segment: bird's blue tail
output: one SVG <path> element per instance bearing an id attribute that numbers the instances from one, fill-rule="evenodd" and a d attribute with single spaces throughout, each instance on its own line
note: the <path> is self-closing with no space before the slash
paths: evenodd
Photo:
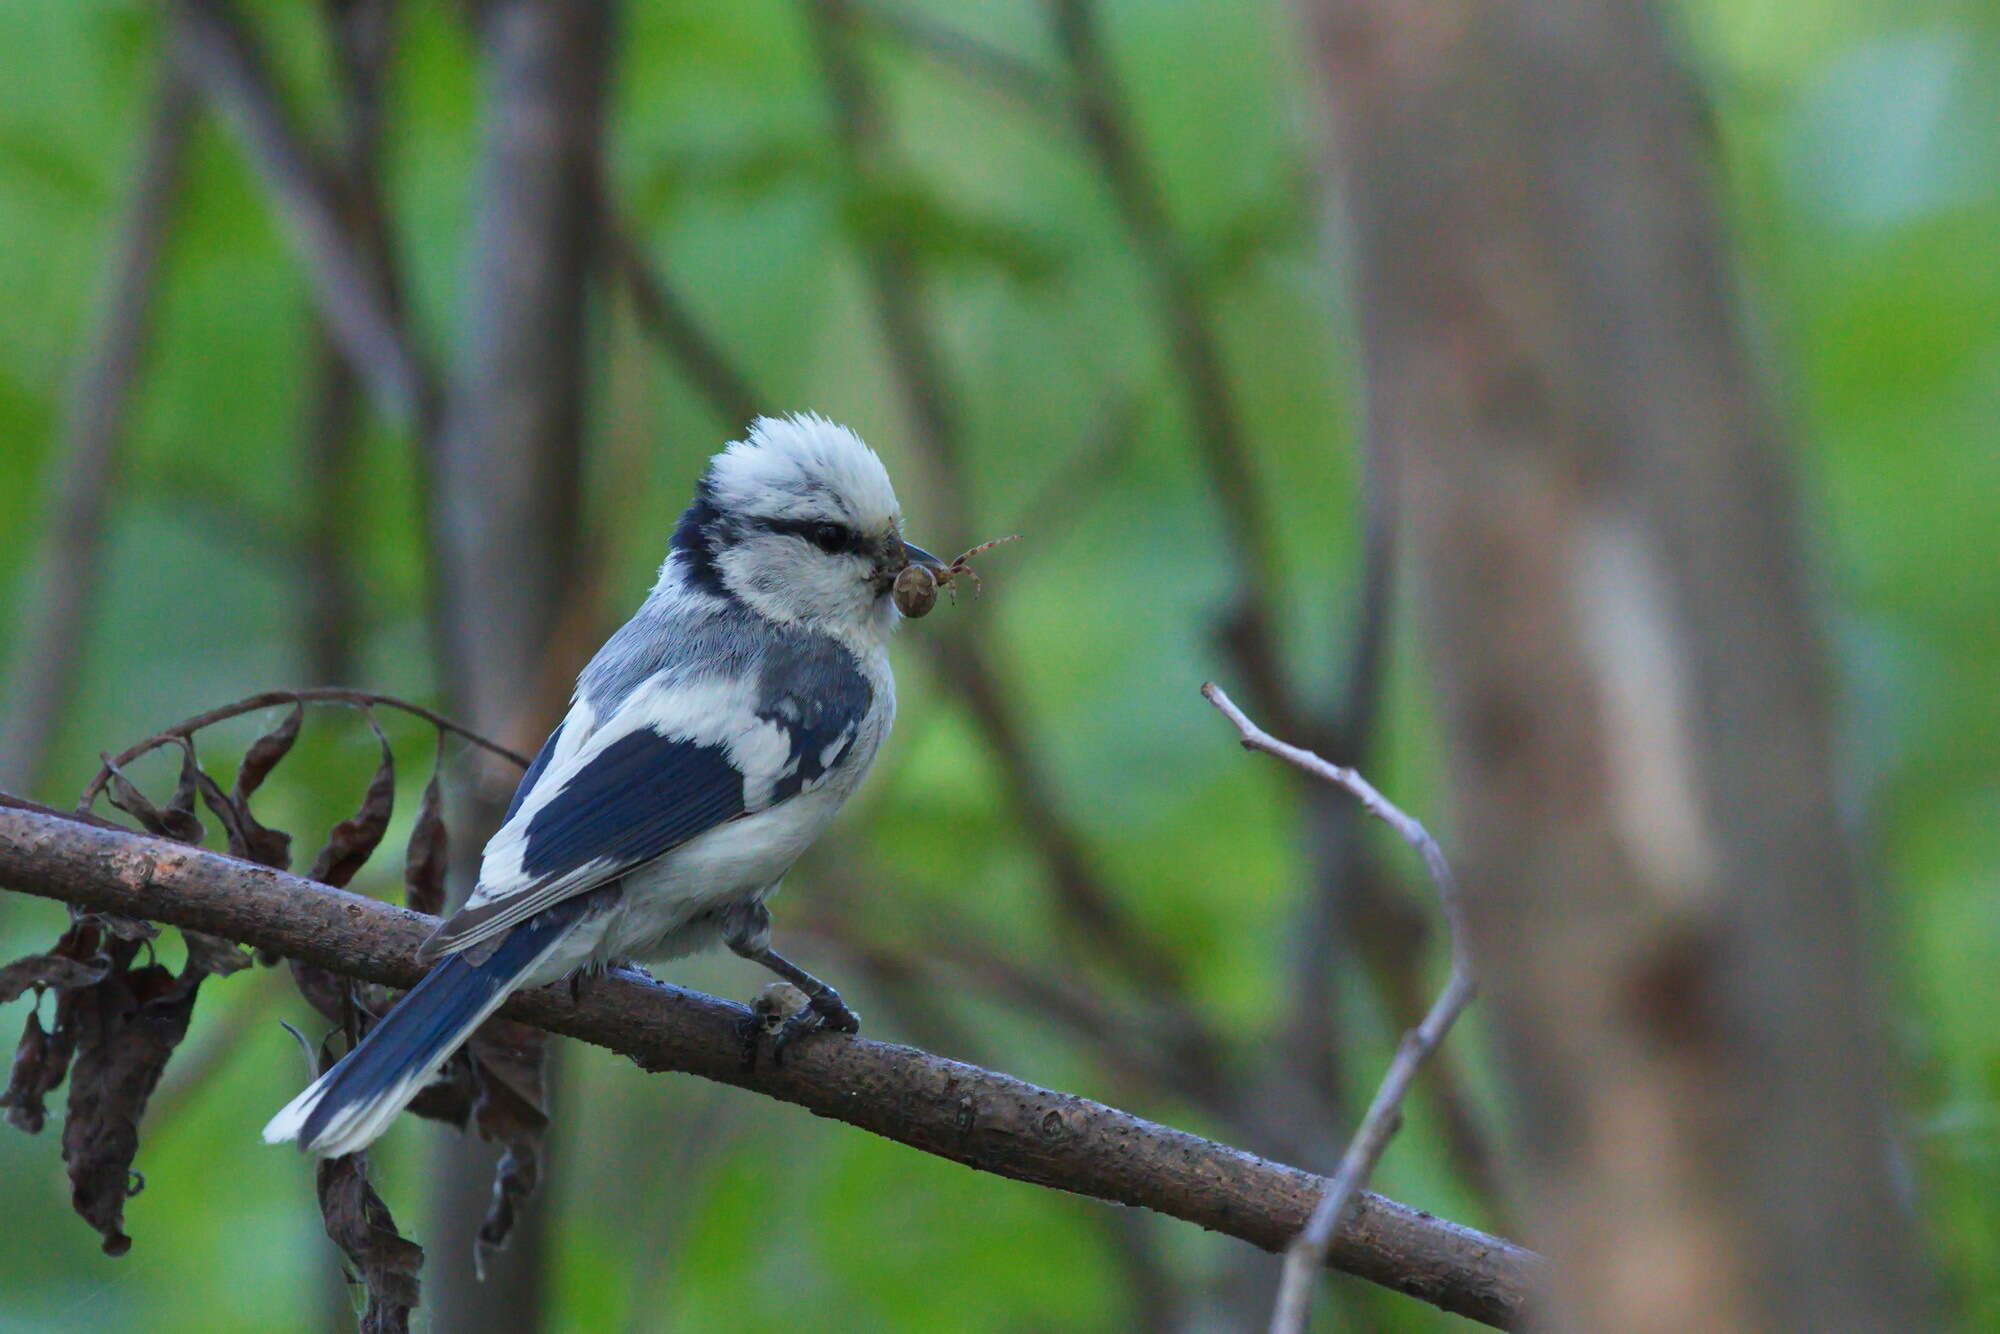
<path id="1" fill-rule="evenodd" d="M 297 1139 L 302 1150 L 328 1158 L 358 1152 L 376 1139 L 393 1119 L 432 1079 L 440 1067 L 536 966 L 543 962 L 582 913 L 583 903 L 573 900 L 555 905 L 512 929 L 487 958 L 476 964 L 457 953 L 440 962 L 376 1024 L 363 1041 L 271 1119 L 262 1132 L 268 1144 Z"/>

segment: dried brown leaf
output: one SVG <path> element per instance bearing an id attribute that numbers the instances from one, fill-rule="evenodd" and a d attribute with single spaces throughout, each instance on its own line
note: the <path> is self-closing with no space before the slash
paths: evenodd
<path id="1" fill-rule="evenodd" d="M 345 1028 L 354 1017 L 350 1009 L 353 984 L 348 979 L 319 966 L 293 959 L 288 962 L 295 984 L 303 998 L 328 1022 Z"/>
<path id="2" fill-rule="evenodd" d="M 0 1096 L 0 1106 L 7 1109 L 9 1123 L 29 1134 L 38 1134 L 46 1123 L 46 1096 L 64 1080 L 74 1048 L 74 1028 L 59 1023 L 53 1031 L 43 1030 L 37 1013 L 31 1011 L 26 1021 L 22 1037 L 17 1047 L 8 1086 Z"/>
<path id="3" fill-rule="evenodd" d="M 482 1275 L 488 1258 L 506 1245 L 517 1220 L 519 1207 L 539 1184 L 542 1151 L 549 1121 L 546 1110 L 545 1068 L 547 1035 L 541 1031 L 500 1017 L 484 1023 L 468 1043 L 475 1094 L 472 1117 L 481 1137 L 505 1149 L 497 1165 L 492 1199 L 477 1236 L 474 1265 Z"/>
<path id="4" fill-rule="evenodd" d="M 125 942 L 142 943 L 157 939 L 161 929 L 153 923 L 140 919 L 110 912 L 89 913 L 83 918 L 102 930 L 105 935 Z"/>
<path id="5" fill-rule="evenodd" d="M 160 817 L 167 836 L 181 842 L 198 845 L 205 837 L 205 827 L 195 812 L 198 789 L 198 760 L 191 738 L 178 738 L 177 743 L 182 750 L 181 768 L 174 793 L 165 807 L 160 809 Z"/>
<path id="6" fill-rule="evenodd" d="M 118 967 L 118 954 L 136 948 L 121 942 L 108 975 L 95 986 L 71 993 L 76 1002 L 64 1025 L 75 1024 L 76 1045 L 63 1138 L 63 1155 L 69 1171 L 74 1209 L 101 1234 L 106 1254 L 122 1255 L 131 1245 L 122 1229 L 124 1201 L 136 1191 L 132 1162 L 138 1149 L 138 1126 L 147 1103 L 172 1052 L 185 1035 L 203 972 L 191 966 L 178 977 L 157 964 L 133 971 Z"/>
<path id="7" fill-rule="evenodd" d="M 78 913 L 54 947 L 46 954 L 19 961 L 54 989 L 57 996 L 52 1026 L 44 1031 L 36 1009 L 28 1014 L 5 1093 L 0 1095 L 0 1106 L 7 1107 L 9 1123 L 29 1133 L 39 1133 L 46 1121 L 45 1099 L 66 1077 L 76 1045 L 77 1029 L 75 1018 L 80 998 L 115 967 L 122 967 L 136 951 L 136 943 L 119 936 L 107 937 L 102 918 Z"/>
<path id="8" fill-rule="evenodd" d="M 73 988 L 91 985 L 102 979 L 109 967 L 107 959 L 81 960 L 55 953 L 25 956 L 0 969 L 0 1003 L 14 1000 L 30 988 Z"/>
<path id="9" fill-rule="evenodd" d="M 448 834 L 442 818 L 439 774 L 434 772 L 424 791 L 407 847 L 404 874 L 407 907 L 435 917 L 442 914 L 446 899 L 446 877 L 448 862 Z"/>
<path id="10" fill-rule="evenodd" d="M 308 878 L 337 887 L 344 887 L 372 855 L 386 832 L 393 810 L 395 778 L 393 754 L 386 737 L 371 716 L 369 722 L 379 743 L 380 757 L 378 766 L 356 814 L 335 826 L 308 873 Z"/>
<path id="11" fill-rule="evenodd" d="M 160 810 L 113 762 L 108 754 L 101 757 L 110 774 L 107 796 L 113 806 L 137 819 L 146 832 L 158 836 L 167 836 L 167 827 Z"/>
<path id="12" fill-rule="evenodd" d="M 211 975 L 225 976 L 249 967 L 253 962 L 252 957 L 244 952 L 234 943 L 223 938 L 187 928 L 181 928 L 181 934 L 186 945 L 189 965 Z"/>
<path id="13" fill-rule="evenodd" d="M 295 702 L 291 710 L 279 724 L 257 739 L 247 751 L 240 765 L 232 796 L 247 813 L 249 799 L 276 765 L 291 749 L 299 734 L 304 714 L 304 702 Z"/>
<path id="14" fill-rule="evenodd" d="M 462 1131 L 470 1122 L 476 1093 L 472 1062 L 467 1050 L 461 1049 L 446 1062 L 437 1080 L 425 1087 L 410 1104 L 408 1110 L 419 1116 L 452 1125 Z"/>
<path id="15" fill-rule="evenodd" d="M 390 1212 L 368 1180 L 364 1153 L 322 1160 L 317 1169 L 317 1194 L 327 1233 L 341 1250 L 367 1290 L 367 1306 L 361 1322 L 361 1334 L 408 1334 L 410 1313 L 419 1302 L 419 1275 L 424 1256 L 421 1246 L 401 1235 Z"/>
<path id="16" fill-rule="evenodd" d="M 281 870 L 289 870 L 291 836 L 283 831 L 271 830 L 259 824 L 250 812 L 246 803 L 229 793 L 225 793 L 215 781 L 204 773 L 197 773 L 196 780 L 203 801 L 222 823 L 229 852 L 234 857 Z"/>

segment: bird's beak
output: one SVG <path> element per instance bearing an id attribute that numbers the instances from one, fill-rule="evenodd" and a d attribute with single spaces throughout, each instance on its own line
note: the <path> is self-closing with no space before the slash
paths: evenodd
<path id="1" fill-rule="evenodd" d="M 946 564 L 937 557 L 920 547 L 906 541 L 902 543 L 905 556 L 904 566 L 915 564 L 927 565 L 936 570 L 943 570 Z"/>

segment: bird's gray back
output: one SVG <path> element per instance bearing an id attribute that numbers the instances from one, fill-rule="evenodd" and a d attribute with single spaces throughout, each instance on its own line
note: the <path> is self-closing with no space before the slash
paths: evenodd
<path id="1" fill-rule="evenodd" d="M 831 635 L 768 620 L 732 599 L 712 598 L 674 589 L 657 592 L 607 641 L 581 675 L 577 692 L 598 720 L 608 719 L 638 687 L 657 678 L 677 684 L 713 677 L 757 676 L 757 713 L 783 719 L 788 725 L 815 724 L 820 718 L 798 716 L 798 711 L 857 719 L 868 712 L 877 695 L 890 689 L 885 664 L 863 663 L 849 647 Z"/>

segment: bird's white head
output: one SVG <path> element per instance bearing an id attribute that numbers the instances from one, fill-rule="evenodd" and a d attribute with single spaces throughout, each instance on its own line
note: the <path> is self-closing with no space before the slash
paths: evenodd
<path id="1" fill-rule="evenodd" d="M 774 621 L 805 624 L 845 638 L 886 638 L 899 618 L 890 595 L 895 576 L 911 562 L 935 559 L 902 539 L 900 507 L 881 459 L 852 431 L 815 414 L 757 418 L 745 439 L 732 443 L 714 457 L 676 531 L 666 574 L 701 592 L 735 599 Z"/>

